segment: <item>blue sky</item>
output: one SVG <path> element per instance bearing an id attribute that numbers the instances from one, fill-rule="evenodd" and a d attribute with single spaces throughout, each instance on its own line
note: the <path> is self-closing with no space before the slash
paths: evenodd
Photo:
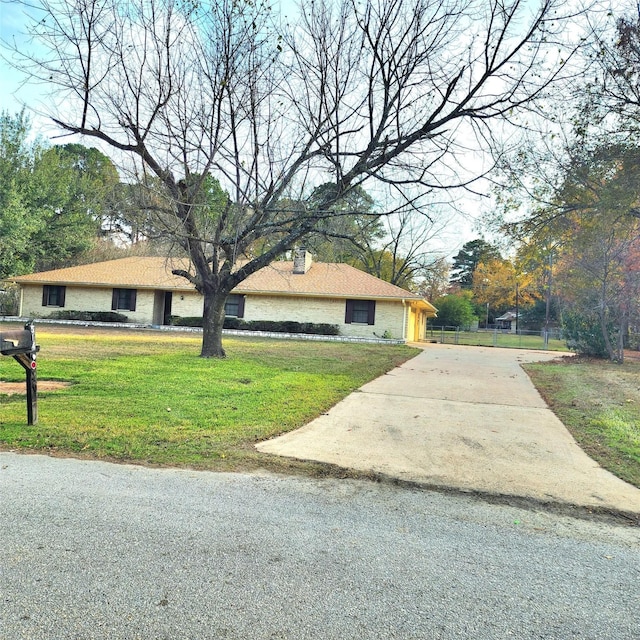
<path id="1" fill-rule="evenodd" d="M 23 103 L 37 108 L 38 102 L 42 100 L 44 93 L 43 87 L 35 86 L 22 86 L 23 77 L 8 64 L 4 60 L 0 60 L 0 111 L 8 111 L 11 115 L 21 110 Z M 16 42 L 26 44 L 27 40 L 24 35 L 26 23 L 24 9 L 17 3 L 5 0 L 0 0 L 0 37 L 3 42 Z M 33 115 L 33 124 L 35 129 L 44 126 L 44 120 Z"/>
<path id="2" fill-rule="evenodd" d="M 13 40 L 13 38 L 20 38 L 20 33 L 24 28 L 24 20 L 23 9 L 15 3 L 8 3 L 3 1 L 0 5 L 0 37 L 4 42 Z M 0 63 L 0 75 L 2 78 L 2 91 L 0 91 L 0 104 L 2 109 L 7 109 L 14 111 L 19 108 L 19 104 L 12 95 L 18 88 L 20 83 L 20 77 L 3 59 Z"/>

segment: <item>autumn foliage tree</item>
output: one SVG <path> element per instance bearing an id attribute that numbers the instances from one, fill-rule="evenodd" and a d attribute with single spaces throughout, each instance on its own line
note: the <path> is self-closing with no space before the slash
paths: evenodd
<path id="1" fill-rule="evenodd" d="M 630 324 L 639 316 L 640 304 L 637 294 L 640 273 L 637 268 L 637 257 L 640 246 L 640 218 L 635 214 L 640 194 L 640 156 L 635 146 L 624 144 L 600 144 L 587 148 L 581 144 L 569 149 L 567 165 L 562 179 L 550 197 L 547 204 L 514 228 L 532 245 L 553 246 L 555 287 L 562 300 L 563 324 L 571 346 L 581 353 L 602 356 L 618 362 L 622 361 Z"/>
<path id="2" fill-rule="evenodd" d="M 490 243 L 481 238 L 477 238 L 464 244 L 460 250 L 453 259 L 453 264 L 451 270 L 451 284 L 459 286 L 464 289 L 470 289 L 473 287 L 475 271 L 480 263 L 486 263 L 502 260 L 499 249 Z"/>
<path id="3" fill-rule="evenodd" d="M 522 270 L 518 266 L 516 261 L 501 259 L 496 259 L 486 262 L 480 262 L 474 272 L 473 277 L 473 294 L 475 302 L 482 305 L 488 304 L 490 309 L 496 312 L 501 313 L 519 306 L 521 308 L 529 306 L 539 297 L 533 285 L 534 281 L 532 274 Z"/>
<path id="4" fill-rule="evenodd" d="M 627 214 L 606 210 L 589 216 L 573 216 L 573 228 L 567 236 L 558 270 L 558 279 L 564 303 L 565 324 L 570 342 L 576 350 L 592 355 L 604 356 L 619 363 L 624 360 L 624 349 L 627 344 L 630 324 L 638 321 L 640 317 L 640 220 Z"/>

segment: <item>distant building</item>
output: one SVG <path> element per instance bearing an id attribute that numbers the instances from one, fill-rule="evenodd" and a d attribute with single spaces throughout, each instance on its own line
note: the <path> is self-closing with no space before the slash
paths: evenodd
<path id="1" fill-rule="evenodd" d="M 513 309 L 512 311 L 508 311 L 499 317 L 495 318 L 495 323 L 496 329 L 509 331 L 514 332 L 516 331 L 516 326 L 517 324 L 516 319 L 519 319 L 521 314 L 517 314 Z"/>

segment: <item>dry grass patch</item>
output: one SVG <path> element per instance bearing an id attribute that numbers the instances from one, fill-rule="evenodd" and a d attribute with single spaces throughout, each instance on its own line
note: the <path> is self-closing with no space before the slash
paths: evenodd
<path id="1" fill-rule="evenodd" d="M 525 369 L 551 408 L 567 427 L 581 447 L 605 468 L 630 483 L 640 488 L 640 361 L 627 361 L 623 366 L 599 360 L 573 358 L 566 358 L 557 361 L 524 365 Z"/>

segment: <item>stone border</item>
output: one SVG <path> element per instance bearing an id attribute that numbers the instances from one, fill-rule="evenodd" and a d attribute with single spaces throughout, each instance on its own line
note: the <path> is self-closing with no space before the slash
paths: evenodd
<path id="1" fill-rule="evenodd" d="M 406 340 L 398 339 L 370 338 L 351 336 L 336 336 L 309 334 L 238 330 L 234 329 L 223 329 L 223 334 L 242 337 L 256 337 L 289 340 L 323 341 L 330 342 L 400 345 L 406 344 Z M 162 332 L 191 333 L 202 333 L 202 327 L 188 327 L 161 325 L 153 325 L 134 323 L 125 323 L 95 322 L 71 320 L 61 320 L 42 318 L 35 318 L 33 324 L 67 325 L 72 326 L 110 328 L 118 328 L 144 330 L 150 330 Z M 24 317 L 10 316 L 0 316 L 0 322 L 25 323 L 33 319 Z"/>

